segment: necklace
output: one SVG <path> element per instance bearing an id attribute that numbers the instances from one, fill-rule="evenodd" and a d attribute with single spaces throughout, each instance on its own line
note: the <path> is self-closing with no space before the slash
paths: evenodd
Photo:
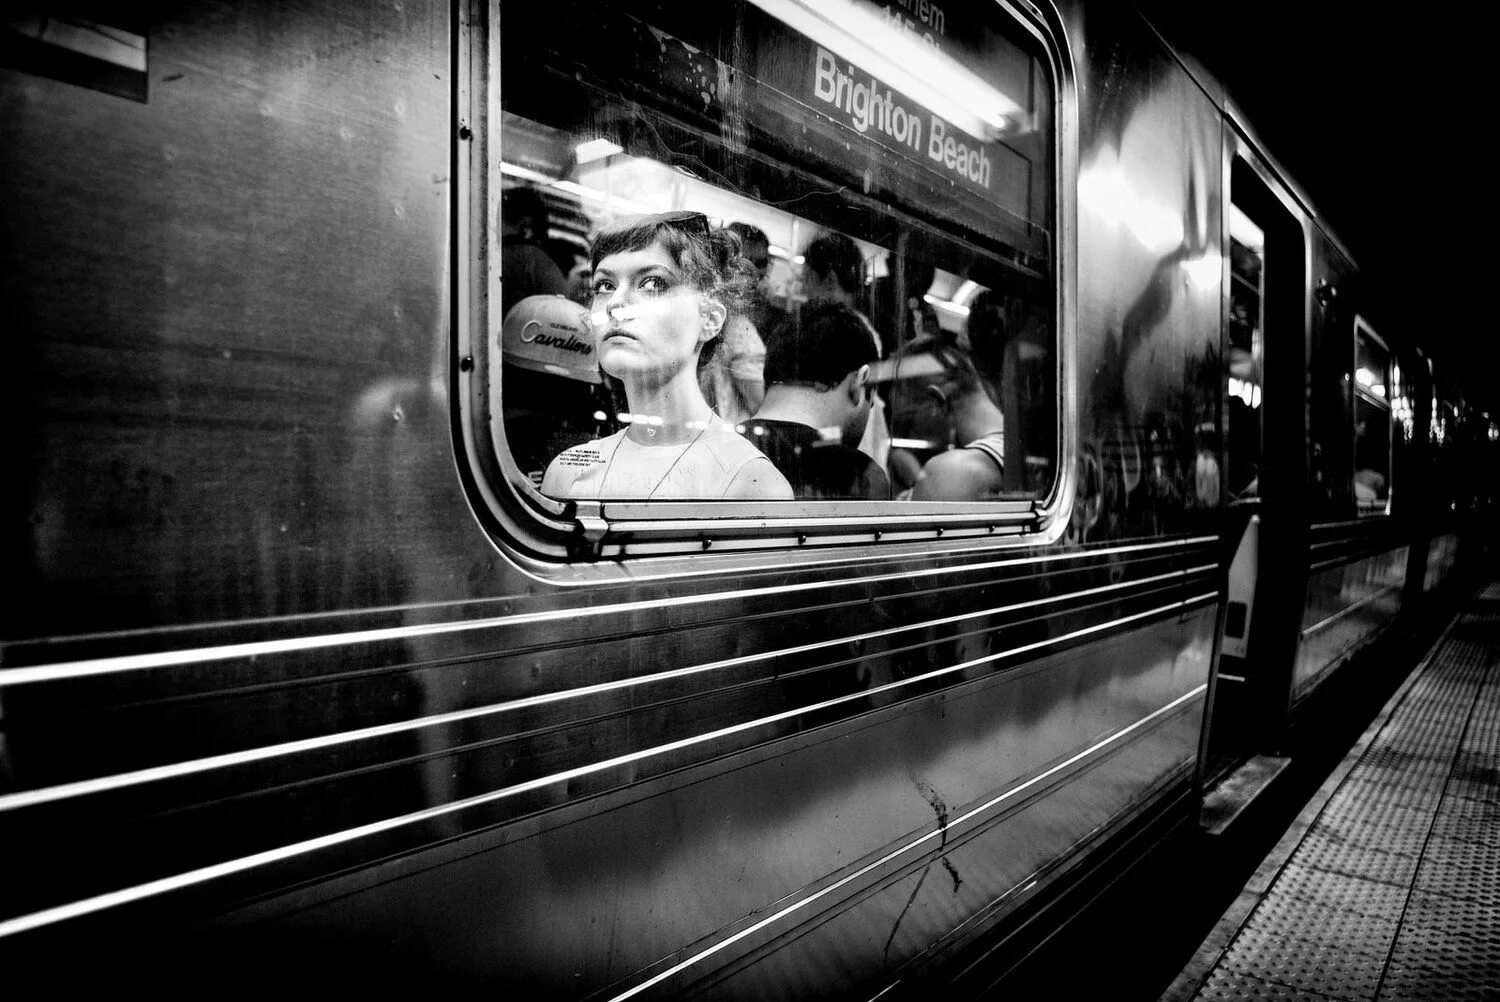
<path id="1" fill-rule="evenodd" d="M 711 417 L 688 444 L 681 450 L 656 483 L 646 495 L 644 500 L 650 500 L 655 494 L 688 452 L 693 448 L 706 432 L 713 421 Z M 625 436 L 611 453 L 599 482 L 600 498 L 604 497 L 604 488 L 609 473 L 614 461 L 625 441 Z"/>

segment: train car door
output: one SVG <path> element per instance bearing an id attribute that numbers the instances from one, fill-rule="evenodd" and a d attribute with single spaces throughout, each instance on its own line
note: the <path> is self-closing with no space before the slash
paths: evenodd
<path id="1" fill-rule="evenodd" d="M 1255 757 L 1276 751 L 1287 707 L 1289 675 L 1302 592 L 1305 516 L 1299 503 L 1306 474 L 1306 414 L 1305 391 L 1307 243 L 1295 206 L 1247 144 L 1236 136 L 1227 152 L 1223 244 L 1225 251 L 1222 327 L 1223 389 L 1223 481 L 1228 513 L 1226 540 L 1231 549 L 1226 604 L 1203 776 L 1209 784 Z"/>

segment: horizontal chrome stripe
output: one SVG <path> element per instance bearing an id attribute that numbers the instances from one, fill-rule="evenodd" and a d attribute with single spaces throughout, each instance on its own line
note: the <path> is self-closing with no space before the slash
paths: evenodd
<path id="1" fill-rule="evenodd" d="M 955 829 L 1087 758 L 1097 755 L 1105 749 L 1204 693 L 1207 687 L 1204 683 L 1133 723 L 1028 780 L 1000 794 L 948 823 L 946 827 L 933 830 L 894 850 L 825 887 L 791 904 L 613 998 L 610 1002 L 623 1002 L 751 935 L 777 922 L 899 858 L 933 839 L 951 835 Z"/>
<path id="2" fill-rule="evenodd" d="M 322 649 L 330 647 L 415 639 L 457 633 L 708 604 L 828 589 L 832 586 L 862 585 L 989 570 L 997 568 L 1164 549 L 1185 549 L 1193 545 L 1217 542 L 1219 537 L 1205 536 L 1180 540 L 1004 559 L 958 567 L 944 566 L 865 577 L 639 601 L 582 608 L 572 608 L 453 622 L 402 626 L 134 655 L 125 655 L 0 670 L 0 687 L 66 680 L 101 675 Z"/>
<path id="3" fill-rule="evenodd" d="M 1309 562 L 1309 573 L 1317 574 L 1365 561 L 1372 560 L 1398 553 L 1405 549 L 1405 545 L 1395 546 L 1386 544 L 1345 548 L 1332 557 L 1320 558 Z"/>
<path id="4" fill-rule="evenodd" d="M 0 796 L 0 812 L 275 758 L 540 706 L 570 699 L 587 697 L 852 643 L 864 642 L 968 620 L 1141 586 L 1214 570 L 1217 565 L 1208 564 L 1148 577 L 875 631 L 655 673 L 647 675 L 559 691 L 511 701 L 209 757 Z"/>
<path id="5" fill-rule="evenodd" d="M 1375 601 L 1389 592 L 1401 586 L 1399 581 L 1383 587 L 1374 593 L 1359 601 L 1338 611 L 1315 624 L 1302 629 L 1299 636 L 1305 638 L 1321 630 L 1344 617 Z"/>
<path id="6" fill-rule="evenodd" d="M 609 759 L 449 803 L 277 848 L 108 893 L 0 921 L 0 938 L 87 915 L 327 848 L 501 800 L 538 789 L 648 759 L 866 697 L 965 670 L 969 668 L 1115 628 L 1137 621 L 1218 598 L 1216 590 L 1114 620 L 869 689 Z"/>
<path id="7" fill-rule="evenodd" d="M 1389 527 L 1392 523 L 1387 519 L 1374 515 L 1367 515 L 1362 517 L 1332 522 L 1314 523 L 1309 526 L 1310 531 L 1314 534 L 1322 533 L 1329 534 L 1341 531 L 1360 530 L 1366 534 L 1382 530 Z"/>

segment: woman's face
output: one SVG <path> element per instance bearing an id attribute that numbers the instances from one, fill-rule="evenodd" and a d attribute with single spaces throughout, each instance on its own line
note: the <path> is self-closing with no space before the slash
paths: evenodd
<path id="1" fill-rule="evenodd" d="M 591 320 L 599 346 L 599 363 L 605 372 L 629 382 L 638 377 L 666 383 L 686 366 L 695 372 L 697 359 L 703 344 L 717 333 L 723 311 L 684 278 L 668 252 L 657 242 L 646 248 L 612 254 L 602 259 L 594 271 Z"/>

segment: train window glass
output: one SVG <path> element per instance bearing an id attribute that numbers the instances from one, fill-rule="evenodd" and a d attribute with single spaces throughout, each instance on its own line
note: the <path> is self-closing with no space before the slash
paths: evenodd
<path id="1" fill-rule="evenodd" d="M 1400 442 L 1408 445 L 1414 440 L 1415 430 L 1415 385 L 1405 376 L 1399 363 L 1394 358 L 1391 363 L 1391 391 L 1390 395 L 1393 421 L 1397 437 Z"/>
<path id="2" fill-rule="evenodd" d="M 920 502 L 1036 499 L 1048 494 L 1057 468 L 1053 87 L 1044 46 L 997 5 L 979 0 L 885 5 L 849 0 L 753 0 L 727 5 L 559 0 L 549 5 L 507 4 L 501 8 L 499 259 L 502 317 L 492 336 L 491 428 L 523 481 L 553 499 L 712 500 L 870 499 Z"/>
<path id="3" fill-rule="evenodd" d="M 1391 452 L 1391 501 L 1393 508 L 1398 502 L 1396 492 L 1399 485 L 1406 484 L 1412 458 L 1415 429 L 1415 410 L 1414 385 L 1394 356 L 1390 363 L 1390 398 L 1392 447 Z"/>
<path id="4" fill-rule="evenodd" d="M 1365 321 L 1357 317 L 1355 321 L 1356 361 L 1353 381 L 1355 432 L 1354 494 L 1358 511 L 1362 514 L 1382 513 L 1389 510 L 1392 448 L 1391 435 L 1391 407 L 1392 385 L 1391 362 L 1387 348 Z"/>
<path id="5" fill-rule="evenodd" d="M 1258 496 L 1262 441 L 1262 424 L 1265 232 L 1236 205 L 1230 204 L 1230 276 L 1228 342 L 1225 355 L 1227 385 L 1226 406 L 1226 486 L 1231 498 Z"/>
<path id="6" fill-rule="evenodd" d="M 1440 398 L 1435 387 L 1432 393 L 1429 432 L 1429 443 L 1435 447 L 1441 447 L 1452 441 L 1454 430 L 1454 416 L 1455 410 L 1452 404 Z"/>

